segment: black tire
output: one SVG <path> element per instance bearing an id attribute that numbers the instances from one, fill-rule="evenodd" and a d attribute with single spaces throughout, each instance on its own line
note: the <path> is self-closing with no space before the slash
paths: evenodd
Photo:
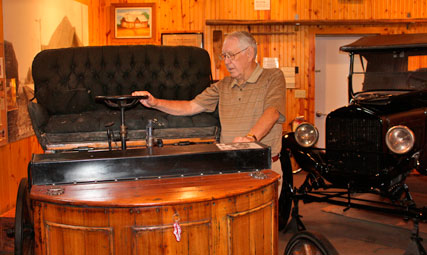
<path id="1" fill-rule="evenodd" d="M 283 180 L 281 194 L 279 200 L 279 208 L 278 225 L 279 231 L 283 230 L 287 226 L 292 206 L 293 196 L 292 189 L 293 191 L 293 180 L 292 167 L 290 159 L 290 152 L 284 147 L 281 152 L 280 157 L 281 165 L 283 173 Z"/>
<path id="2" fill-rule="evenodd" d="M 292 255 L 296 254 L 303 255 L 311 255 L 309 254 L 318 255 L 337 255 L 339 254 L 333 245 L 329 241 L 326 237 L 318 233 L 306 231 L 302 231 L 293 235 L 286 247 L 284 255 Z"/>
<path id="3" fill-rule="evenodd" d="M 14 245 L 15 243 L 14 251 L 14 255 L 33 254 L 34 242 L 33 214 L 30 203 L 29 189 L 28 182 L 27 178 L 22 178 L 19 185 L 16 203 L 15 218 L 15 236 Z"/>

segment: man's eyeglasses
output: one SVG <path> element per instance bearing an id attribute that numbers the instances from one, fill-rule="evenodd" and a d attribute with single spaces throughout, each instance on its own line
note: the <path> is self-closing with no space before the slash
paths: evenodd
<path id="1" fill-rule="evenodd" d="M 228 59 L 230 60 L 234 60 L 236 55 L 237 55 L 242 52 L 246 50 L 249 47 L 246 47 L 246 48 L 242 50 L 235 53 L 223 53 L 219 55 L 219 59 L 222 60 Z"/>

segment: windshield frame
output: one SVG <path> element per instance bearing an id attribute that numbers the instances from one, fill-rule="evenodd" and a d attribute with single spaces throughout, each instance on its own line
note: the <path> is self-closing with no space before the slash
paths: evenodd
<path id="1" fill-rule="evenodd" d="M 389 92 L 403 92 L 401 93 L 427 89 L 427 68 L 423 66 L 423 67 L 413 70 L 408 70 L 408 61 L 409 57 L 418 56 L 423 56 L 427 57 L 427 52 L 422 51 L 410 52 L 412 51 L 386 52 L 349 52 L 350 62 L 348 80 L 348 98 L 349 102 L 357 97 L 357 95 L 365 93 L 378 92 L 385 95 Z M 355 75 L 362 75 L 363 81 L 357 82 L 362 86 L 361 90 L 355 91 Z M 355 72 L 356 59 L 361 59 L 357 64 L 361 69 Z M 374 61 L 373 63 L 369 63 L 370 59 Z M 366 77 L 370 77 L 369 81 Z M 369 84 L 365 82 L 370 81 Z M 387 61 L 381 61 L 385 59 Z M 367 88 L 364 86 L 370 86 Z"/>
<path id="2" fill-rule="evenodd" d="M 341 46 L 339 51 L 347 52 L 350 56 L 350 63 L 348 79 L 348 97 L 349 101 L 354 98 L 357 93 L 354 92 L 354 75 L 355 55 L 376 54 L 391 54 L 394 52 L 398 54 L 404 54 L 405 57 L 412 56 L 420 56 L 424 55 L 427 56 L 427 33 L 416 33 L 414 34 L 403 34 L 373 35 L 364 36 L 350 44 Z M 367 66 L 361 61 L 363 70 L 366 72 Z M 400 90 L 404 92 L 409 90 Z M 362 93 L 368 91 L 360 91 Z M 389 91 L 394 90 L 390 88 Z"/>

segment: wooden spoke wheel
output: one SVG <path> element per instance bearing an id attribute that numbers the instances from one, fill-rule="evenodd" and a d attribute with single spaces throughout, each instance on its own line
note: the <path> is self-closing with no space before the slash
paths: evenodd
<path id="1" fill-rule="evenodd" d="M 108 105 L 112 107 L 119 108 L 124 108 L 131 107 L 135 105 L 142 99 L 146 99 L 149 97 L 147 96 L 140 96 L 124 95 L 120 95 L 118 96 L 96 96 L 97 101 L 98 100 L 102 100 Z"/>
<path id="2" fill-rule="evenodd" d="M 31 207 L 28 182 L 27 178 L 23 178 L 20 182 L 17 195 L 15 217 L 15 246 L 14 250 L 16 255 L 33 254 L 34 234 L 33 213 Z"/>

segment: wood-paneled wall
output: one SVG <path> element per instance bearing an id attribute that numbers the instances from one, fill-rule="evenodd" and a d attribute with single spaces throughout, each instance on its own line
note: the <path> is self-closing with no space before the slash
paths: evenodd
<path id="1" fill-rule="evenodd" d="M 190 32 L 195 31 L 204 33 L 205 47 L 211 55 L 214 79 L 222 79 L 227 73 L 223 65 L 219 69 L 215 68 L 213 53 L 213 30 L 222 30 L 223 36 L 235 30 L 248 30 L 254 34 L 259 46 L 258 53 L 258 61 L 262 64 L 263 57 L 279 57 L 279 66 L 296 66 L 300 69 L 296 77 L 297 90 L 305 90 L 307 98 L 295 98 L 295 89 L 288 89 L 287 98 L 287 122 L 298 116 L 304 116 L 312 122 L 314 118 L 314 75 L 315 37 L 319 34 L 333 34 L 414 33 L 427 31 L 427 1 L 423 0 L 404 1 L 386 0 L 271 0 L 271 11 L 254 11 L 254 0 L 249 1 L 229 0 L 162 0 L 152 1 L 122 0 L 93 0 L 89 2 L 90 18 L 89 30 L 91 35 L 90 43 L 94 45 L 115 44 L 142 44 L 149 43 L 160 44 L 161 33 L 168 32 Z M 112 3 L 146 3 L 156 3 L 156 41 L 130 39 L 118 41 L 112 39 L 113 33 L 110 19 Z M 217 25 L 215 21 L 223 21 Z M 246 24 L 249 20 L 252 24 Z M 285 124 L 284 129 L 289 125 Z M 253 24 L 258 22 L 262 24 Z"/>
<path id="2" fill-rule="evenodd" d="M 27 167 L 33 153 L 44 153 L 35 136 L 32 136 L 1 147 L 0 148 L 0 214 L 7 211 L 15 206 L 17 191 L 21 178 L 27 177 Z"/>
<path id="3" fill-rule="evenodd" d="M 161 32 L 204 32 L 205 47 L 211 55 L 214 78 L 219 79 L 227 75 L 224 66 L 216 69 L 213 56 L 213 30 L 221 30 L 223 35 L 236 30 L 249 30 L 254 33 L 259 45 L 258 61 L 262 64 L 263 57 L 278 57 L 280 66 L 299 66 L 299 73 L 295 76 L 298 89 L 306 91 L 307 98 L 295 98 L 295 89 L 288 89 L 287 98 L 287 122 L 303 114 L 309 121 L 314 121 L 314 76 L 315 36 L 321 34 L 337 34 L 408 33 L 427 32 L 427 0 L 302 0 L 271 0 L 271 11 L 254 11 L 254 0 L 247 1 L 233 0 L 153 0 L 149 1 L 133 0 L 75 0 L 89 5 L 89 45 L 129 44 L 160 44 Z M 42 152 L 34 136 L 0 148 L 0 213 L 13 206 L 19 179 L 26 175 L 27 165 L 33 152 Z M 114 40 L 111 19 L 112 3 L 156 3 L 156 33 L 155 40 L 139 39 Z M 232 22 L 228 24 L 219 24 L 211 23 L 207 25 L 207 21 L 229 20 L 253 21 L 249 25 L 244 22 Z M 301 24 L 295 24 L 294 20 Z M 284 129 L 288 128 L 286 123 Z"/>

